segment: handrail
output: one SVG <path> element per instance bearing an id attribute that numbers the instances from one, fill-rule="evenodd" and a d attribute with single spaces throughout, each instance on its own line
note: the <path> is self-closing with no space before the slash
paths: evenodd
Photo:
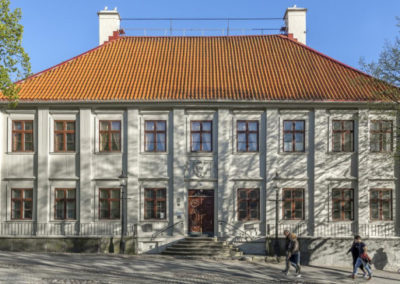
<path id="1" fill-rule="evenodd" d="M 249 239 L 252 240 L 256 239 L 256 238 L 250 235 L 246 232 L 237 227 L 237 226 L 230 224 L 227 222 L 223 220 L 218 220 L 218 223 L 227 225 L 233 228 L 242 233 L 246 236 L 246 240 L 247 242 L 247 238 L 251 238 Z"/>
<path id="2" fill-rule="evenodd" d="M 181 221 L 179 221 L 162 229 L 156 232 L 152 235 L 151 240 L 152 241 L 160 234 L 171 228 L 176 226 L 178 224 L 183 223 L 182 219 Z"/>

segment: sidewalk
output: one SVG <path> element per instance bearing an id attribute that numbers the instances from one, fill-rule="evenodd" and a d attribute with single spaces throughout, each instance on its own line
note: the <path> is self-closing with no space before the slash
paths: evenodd
<path id="1" fill-rule="evenodd" d="M 0 283 L 126 283 L 389 283 L 400 283 L 400 274 L 380 271 L 374 271 L 375 277 L 369 282 L 359 276 L 355 281 L 349 278 L 350 268 L 334 268 L 307 266 L 303 267 L 302 279 L 295 278 L 293 271 L 288 277 L 281 273 L 283 265 L 233 260 L 187 259 L 180 259 L 156 255 L 127 256 L 100 254 L 53 254 L 8 252 L 0 251 Z"/>

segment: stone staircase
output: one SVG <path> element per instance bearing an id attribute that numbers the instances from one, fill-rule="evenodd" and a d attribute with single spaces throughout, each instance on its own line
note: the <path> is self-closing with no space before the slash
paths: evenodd
<path id="1" fill-rule="evenodd" d="M 243 252 L 224 241 L 218 241 L 216 237 L 187 237 L 179 241 L 166 248 L 162 253 L 164 255 L 182 256 L 189 257 L 239 257 L 243 255 Z"/>

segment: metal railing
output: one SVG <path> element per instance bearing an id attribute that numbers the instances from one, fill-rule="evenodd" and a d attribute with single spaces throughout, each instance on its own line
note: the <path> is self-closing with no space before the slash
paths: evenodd
<path id="1" fill-rule="evenodd" d="M 170 229 L 175 227 L 177 225 L 181 223 L 183 224 L 183 221 L 179 221 L 175 223 L 167 226 L 164 228 L 160 230 L 159 230 L 152 235 L 151 240 L 152 241 L 161 234 L 166 231 Z"/>
<path id="2" fill-rule="evenodd" d="M 396 237 L 400 236 L 398 230 L 397 232 L 394 223 L 376 224 L 357 224 L 357 221 L 352 223 L 327 223 L 315 224 L 310 229 L 307 223 L 287 224 L 278 224 L 278 230 L 279 236 L 283 238 L 283 232 L 287 230 L 294 233 L 299 236 L 326 237 L 351 237 L 357 234 L 363 237 L 379 237 L 381 238 Z M 275 226 L 267 223 L 267 236 L 274 236 L 275 232 Z"/>
<path id="3" fill-rule="evenodd" d="M 15 237 L 36 236 L 102 236 L 120 236 L 121 232 L 121 224 L 119 223 L 79 223 L 80 222 L 72 223 L 48 223 L 26 222 L 2 222 L 0 225 L 0 236 L 11 236 Z M 127 236 L 134 236 L 136 233 L 135 225 L 128 225 L 127 232 Z"/>

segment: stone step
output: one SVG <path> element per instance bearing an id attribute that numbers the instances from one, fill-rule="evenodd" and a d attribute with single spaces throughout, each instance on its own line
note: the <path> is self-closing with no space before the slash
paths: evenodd
<path id="1" fill-rule="evenodd" d="M 212 252 L 224 252 L 231 251 L 231 249 L 227 248 L 218 249 L 202 248 L 181 248 L 173 247 L 169 247 L 164 250 L 166 251 L 182 251 L 193 252 L 193 253 L 205 251 Z"/>
<path id="2" fill-rule="evenodd" d="M 175 247 L 188 247 L 205 248 L 216 248 L 214 249 L 223 248 L 233 248 L 233 246 L 232 245 L 220 244 L 195 244 L 181 243 L 177 243 L 172 245 Z"/>
<path id="3" fill-rule="evenodd" d="M 195 242 L 201 241 L 210 242 L 216 242 L 218 241 L 217 238 L 209 237 L 187 237 L 183 240 Z"/>
<path id="4" fill-rule="evenodd" d="M 179 243 L 194 244 L 227 244 L 226 242 L 220 241 L 210 241 L 198 240 L 200 241 L 189 240 L 183 239 L 185 240 L 179 241 Z"/>
<path id="5" fill-rule="evenodd" d="M 205 251 L 199 252 L 194 254 L 193 252 L 182 251 L 178 252 L 175 251 L 171 252 L 167 251 L 163 251 L 162 254 L 167 255 L 176 255 L 195 256 L 224 256 L 228 257 L 232 255 L 228 252 L 223 252 Z"/>

